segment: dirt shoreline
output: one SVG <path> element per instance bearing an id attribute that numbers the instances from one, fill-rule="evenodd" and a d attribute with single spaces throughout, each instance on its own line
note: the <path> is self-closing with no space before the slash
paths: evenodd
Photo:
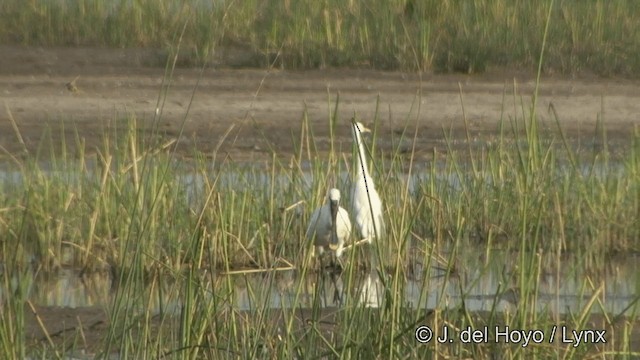
<path id="1" fill-rule="evenodd" d="M 176 69 L 163 107 L 159 128 L 166 139 L 178 139 L 182 150 L 189 151 L 195 146 L 201 151 L 210 152 L 217 148 L 236 159 L 251 160 L 269 158 L 272 150 L 287 156 L 295 151 L 305 110 L 320 151 L 329 149 L 329 113 L 333 111 L 339 93 L 337 148 L 350 151 L 350 135 L 347 122 L 355 112 L 366 123 L 371 123 L 378 105 L 380 143 L 382 147 L 392 148 L 406 124 L 411 138 L 417 125 L 416 153 L 426 156 L 444 147 L 443 129 L 450 130 L 454 140 L 466 141 L 464 115 L 467 120 L 472 139 L 483 142 L 497 134 L 501 115 L 510 129 L 510 119 L 522 117 L 522 106 L 529 107 L 535 83 L 532 74 L 496 70 L 480 75 L 425 75 L 352 69 L 334 69 L 302 71 L 235 69 L 229 66 L 206 69 Z M 72 140 L 76 130 L 89 149 L 101 143 L 103 130 L 109 127 L 126 128 L 126 117 L 134 113 L 141 128 L 152 123 L 163 82 L 164 69 L 157 51 L 136 49 L 66 48 L 48 48 L 0 46 L 0 91 L 3 108 L 0 112 L 0 144 L 13 155 L 23 148 L 9 118 L 14 118 L 27 150 L 35 151 L 47 126 L 51 129 L 54 142 L 60 137 L 60 127 Z M 640 81 L 592 78 L 570 79 L 544 76 L 542 80 L 537 110 L 545 129 L 556 132 L 556 124 L 549 106 L 553 104 L 566 135 L 577 141 L 593 138 L 598 117 L 602 117 L 610 140 L 628 143 L 640 123 Z M 179 128 L 186 115 L 184 131 L 180 137 Z M 65 85 L 77 78 L 74 90 Z M 411 143 L 400 145 L 410 148 Z"/>
<path id="2" fill-rule="evenodd" d="M 94 354 L 103 349 L 103 342 L 111 325 L 106 309 L 96 306 L 80 308 L 52 307 L 36 306 L 25 311 L 25 335 L 27 343 L 31 346 L 51 346 L 57 349 L 73 350 L 77 352 Z M 312 326 L 328 338 L 345 324 L 339 308 L 323 308 L 319 309 L 301 308 L 292 313 L 290 309 L 272 309 L 266 312 L 268 327 L 274 329 L 273 336 L 287 327 L 288 316 L 294 316 L 293 331 L 298 334 L 302 334 Z M 619 317 L 612 322 L 600 314 L 592 314 L 585 320 L 584 329 L 605 329 L 607 342 L 621 342 L 630 325 L 635 324 L 636 320 L 628 317 Z M 171 329 L 180 329 L 180 318 L 176 317 L 155 315 L 150 320 L 149 325 L 153 335 L 162 334 L 169 339 Z M 254 326 L 251 319 L 255 316 L 252 311 L 242 310 L 236 313 L 237 325 L 240 331 L 247 331 L 246 327 Z M 486 312 L 474 312 L 470 314 L 475 320 L 476 327 L 481 328 L 494 314 Z M 433 327 L 433 311 L 423 312 L 419 325 L 429 325 Z M 561 323 L 556 325 L 572 329 L 573 320 L 569 317 L 562 317 Z M 632 340 L 627 346 L 628 351 L 637 352 L 640 348 L 640 342 Z M 634 325 L 628 339 L 640 339 L 640 330 Z M 554 346 L 570 348 L 573 344 L 562 344 L 557 337 Z M 372 312 L 371 316 L 377 316 L 379 309 L 370 308 L 365 310 Z M 593 346 L 591 350 L 595 354 L 603 350 Z M 120 346 L 114 346 L 111 351 L 118 351 Z M 412 332 L 407 332 L 405 336 L 412 336 Z M 504 328 L 505 324 L 495 324 Z M 267 334 L 264 339 L 270 339 Z"/>

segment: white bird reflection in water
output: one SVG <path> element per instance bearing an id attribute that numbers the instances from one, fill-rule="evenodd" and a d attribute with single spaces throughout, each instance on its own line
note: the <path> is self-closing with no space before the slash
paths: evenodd
<path id="1" fill-rule="evenodd" d="M 377 273 L 373 272 L 374 273 L 370 273 L 365 277 L 360 290 L 359 297 L 359 303 L 365 307 L 376 308 L 380 307 L 384 296 L 384 290 L 381 282 Z"/>
<path id="2" fill-rule="evenodd" d="M 419 309 L 439 309 L 454 308 L 463 305 L 470 311 L 483 311 L 487 310 L 508 311 L 517 303 L 522 294 L 510 280 L 517 279 L 517 269 L 508 263 L 509 256 L 494 253 L 488 262 L 476 254 L 467 256 L 461 253 L 464 266 L 460 266 L 455 273 L 444 277 L 440 271 L 424 268 L 423 275 L 405 279 L 393 279 L 389 274 L 383 283 L 376 272 L 365 275 L 343 273 L 335 284 L 327 279 L 323 282 L 317 274 L 302 275 L 297 271 L 274 271 L 255 274 L 223 275 L 214 275 L 204 272 L 196 282 L 206 296 L 222 301 L 229 307 L 240 310 L 264 308 L 288 308 L 335 307 L 341 305 L 334 301 L 335 285 L 343 298 L 342 306 L 382 307 L 385 300 L 384 282 L 389 286 L 395 281 L 402 282 L 396 286 L 403 293 L 393 296 L 404 302 L 403 306 Z M 615 264 L 595 274 L 581 269 L 570 262 L 561 262 L 559 270 L 552 270 L 552 265 L 546 264 L 541 268 L 550 271 L 540 274 L 535 294 L 537 310 L 556 314 L 579 313 L 589 304 L 592 296 L 596 296 L 598 305 L 591 310 L 597 313 L 604 312 L 618 314 L 624 311 L 640 310 L 636 285 L 640 282 L 640 263 L 637 257 L 629 256 L 615 259 Z M 65 270 L 54 274 L 33 276 L 25 290 L 29 299 L 34 305 L 47 306 L 80 307 L 101 305 L 110 306 L 116 294 L 109 273 L 82 274 L 77 271 Z M 159 304 L 153 311 L 169 311 L 180 308 L 183 286 L 182 281 L 166 281 L 167 275 L 143 286 L 140 293 L 146 304 Z M 0 288 L 0 303 L 15 290 Z M 159 285 L 164 290 L 158 291 Z"/>

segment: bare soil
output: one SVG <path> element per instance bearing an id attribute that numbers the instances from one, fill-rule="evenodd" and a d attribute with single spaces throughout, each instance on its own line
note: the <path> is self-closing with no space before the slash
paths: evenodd
<path id="1" fill-rule="evenodd" d="M 105 309 L 98 307 L 74 308 L 52 307 L 35 307 L 25 311 L 26 342 L 31 346 L 51 347 L 67 354 L 72 348 L 74 352 L 82 351 L 83 355 L 94 354 L 103 349 L 103 342 L 109 330 L 110 320 Z M 312 331 L 319 331 L 325 338 L 332 339 L 341 335 L 336 331 L 347 321 L 339 308 L 323 308 L 318 310 L 310 309 L 300 309 L 291 314 L 290 310 L 273 309 L 269 312 L 262 326 L 272 330 L 264 334 L 264 342 L 279 341 L 279 336 L 285 331 L 290 315 L 294 316 L 293 330 L 297 337 Z M 602 354 L 606 346 L 617 344 L 616 348 L 625 348 L 621 346 L 625 333 L 631 341 L 627 345 L 628 351 L 640 352 L 640 330 L 635 319 L 625 317 L 615 318 L 611 321 L 606 317 L 599 314 L 592 314 L 586 320 L 583 329 L 595 329 L 606 330 L 605 339 L 608 344 L 580 344 L 581 348 L 587 346 L 591 355 Z M 160 332 L 169 339 L 169 328 L 179 329 L 181 320 L 177 317 L 167 319 L 157 315 L 151 319 L 151 338 L 157 338 Z M 237 324 L 240 331 L 246 331 L 250 327 L 255 326 L 255 314 L 249 311 L 241 311 L 236 314 Z M 481 328 L 496 314 L 480 312 L 472 313 L 474 329 Z M 435 328 L 442 325 L 442 318 L 439 325 L 434 323 L 433 310 L 421 314 L 420 319 L 413 328 L 424 324 Z M 559 334 L 552 346 L 567 350 L 575 344 L 562 343 Z M 575 319 L 569 317 L 560 319 L 558 326 L 566 325 L 572 331 Z M 410 327 L 404 336 L 412 341 L 413 332 Z M 544 335 L 547 340 L 550 336 L 551 329 L 544 329 Z M 379 313 L 378 309 L 368 309 L 374 317 Z M 117 346 L 111 349 L 114 353 L 119 350 Z M 173 352 L 167 348 L 167 355 Z M 214 338 L 218 336 L 226 336 L 217 333 Z M 499 324 L 503 330 L 505 324 Z M 342 344 L 343 339 L 337 341 Z"/>
<path id="2" fill-rule="evenodd" d="M 297 151 L 303 116 L 306 112 L 319 152 L 330 147 L 328 119 L 339 97 L 336 146 L 344 151 L 350 150 L 349 120 L 354 114 L 370 125 L 377 111 L 380 146 L 384 149 L 400 146 L 409 151 L 413 142 L 395 143 L 406 125 L 411 139 L 417 128 L 416 153 L 425 157 L 444 148 L 444 133 L 450 133 L 455 143 L 466 143 L 465 116 L 472 141 L 486 143 L 497 135 L 501 117 L 511 132 L 512 119 L 521 119 L 530 107 L 535 83 L 534 74 L 507 70 L 493 70 L 481 75 L 422 74 L 351 69 L 330 69 L 303 71 L 236 69 L 233 62 L 203 70 L 196 68 L 177 68 L 169 82 L 165 77 L 164 56 L 160 51 L 142 49 L 48 48 L 0 46 L 0 93 L 3 107 L 0 111 L 0 145 L 14 155 L 24 149 L 35 152 L 44 134 L 50 133 L 54 143 L 60 140 L 62 127 L 69 143 L 76 132 L 90 150 L 101 143 L 105 129 L 126 129 L 126 118 L 135 113 L 138 128 L 151 127 L 157 108 L 161 108 L 160 134 L 168 139 L 176 139 L 185 153 L 195 148 L 209 153 L 216 149 L 232 158 L 252 161 L 271 157 L 272 152 L 285 156 Z M 545 130 L 558 132 L 551 107 L 556 110 L 562 128 L 572 141 L 589 142 L 596 132 L 596 123 L 599 118 L 603 120 L 609 140 L 626 144 L 640 124 L 640 80 L 589 78 L 568 78 L 543 76 L 537 110 Z M 170 84 L 165 101 L 159 101 L 163 84 Z M 15 120 L 20 136 L 16 135 L 11 119 Z M 184 120 L 184 132 L 179 131 Z"/>

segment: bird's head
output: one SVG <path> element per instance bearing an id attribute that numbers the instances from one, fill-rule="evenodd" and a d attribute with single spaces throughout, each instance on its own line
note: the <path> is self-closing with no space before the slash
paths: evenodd
<path id="1" fill-rule="evenodd" d="M 339 203 L 341 196 L 339 189 L 333 188 L 329 190 L 328 194 L 328 198 L 330 202 L 335 203 Z"/>
<path id="2" fill-rule="evenodd" d="M 354 130 L 361 134 L 366 133 L 370 133 L 371 131 L 369 128 L 365 127 L 362 123 L 357 121 L 354 119 L 352 119 L 352 123 Z"/>

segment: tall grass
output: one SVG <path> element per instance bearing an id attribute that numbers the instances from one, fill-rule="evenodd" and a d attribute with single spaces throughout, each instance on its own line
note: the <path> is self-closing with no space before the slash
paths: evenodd
<path id="1" fill-rule="evenodd" d="M 105 133 L 105 140 L 91 156 L 82 141 L 60 135 L 66 145 L 78 148 L 72 152 L 46 151 L 53 143 L 44 138 L 41 151 L 4 166 L 16 175 L 3 178 L 0 242 L 3 247 L 3 292 L 18 294 L 3 301 L 3 341 L 6 354 L 21 354 L 25 351 L 19 330 L 26 290 L 17 285 L 33 269 L 53 273 L 62 266 L 81 267 L 84 271 L 109 270 L 116 282 L 116 299 L 110 311 L 110 326 L 103 351 L 141 358 L 169 355 L 177 357 L 268 356 L 379 356 L 390 357 L 431 354 L 484 357 L 498 350 L 490 345 L 470 347 L 459 344 L 415 349 L 412 331 L 419 324 L 462 327 L 502 324 L 520 328 L 551 327 L 554 323 L 536 311 L 536 288 L 549 256 L 554 268 L 567 258 L 595 273 L 605 268 L 611 254 L 639 252 L 640 227 L 637 222 L 640 194 L 640 138 L 637 133 L 624 155 L 612 161 L 606 145 L 581 155 L 564 143 L 561 130 L 554 140 L 543 139 L 527 117 L 503 122 L 504 135 L 486 147 L 450 150 L 423 171 L 415 172 L 413 151 L 406 155 L 399 145 L 389 152 L 371 148 L 372 170 L 385 205 L 389 226 L 388 238 L 377 245 L 383 302 L 379 312 L 359 306 L 360 264 L 368 261 L 364 251 L 348 252 L 348 266 L 343 275 L 346 290 L 345 309 L 332 317 L 333 331 L 318 326 L 324 322 L 318 299 L 308 302 L 307 292 L 319 291 L 315 284 L 301 283 L 293 286 L 294 306 L 283 311 L 272 309 L 263 299 L 265 289 L 275 289 L 279 268 L 295 268 L 305 280 L 313 272 L 304 231 L 310 211 L 322 203 L 328 187 L 348 189 L 350 164 L 335 152 L 324 161 L 313 151 L 316 139 L 302 117 L 298 152 L 287 160 L 274 156 L 265 168 L 236 164 L 214 153 L 209 156 L 196 152 L 192 158 L 178 158 L 171 150 L 172 143 L 163 144 L 137 130 L 133 117 L 125 133 Z M 451 277 L 466 266 L 455 263 L 461 247 L 504 248 L 519 254 L 520 278 L 507 279 L 521 298 L 516 313 L 492 313 L 489 317 L 440 309 L 433 313 L 407 309 L 402 294 L 416 262 L 426 265 L 421 276 L 429 279 L 433 265 L 444 266 Z M 225 273 L 257 268 L 266 273 L 262 284 L 246 284 L 257 312 L 249 317 L 233 309 L 234 284 Z M 182 309 L 177 320 L 170 311 L 154 315 L 154 309 L 171 306 L 150 300 L 177 297 Z M 536 348 L 536 353 L 546 357 L 564 353 L 568 348 Z M 335 124 L 334 132 L 348 130 L 348 120 L 331 118 L 326 125 Z M 307 326 L 296 311 L 307 306 L 315 307 Z M 411 119 L 407 119 L 404 135 L 408 140 L 417 136 Z M 583 318 L 562 320 L 573 326 L 585 326 Z M 513 355 L 526 354 L 515 346 L 506 350 Z M 270 335 L 276 324 L 283 326 L 277 335 Z M 368 143 L 383 135 L 377 130 Z M 620 343 L 606 351 L 624 349 Z M 443 291 L 424 287 L 421 292 Z M 522 135 L 517 129 L 534 129 Z M 347 205 L 350 192 L 343 191 Z"/>
<path id="2" fill-rule="evenodd" d="M 372 172 L 385 206 L 389 228 L 386 238 L 365 251 L 348 251 L 347 266 L 339 281 L 344 284 L 343 307 L 327 311 L 326 277 L 313 269 L 305 229 L 311 210 L 322 203 L 328 187 L 348 188 L 350 165 L 333 145 L 326 160 L 317 155 L 314 135 L 303 113 L 296 153 L 285 159 L 275 153 L 265 168 L 234 163 L 217 153 L 203 154 L 194 149 L 192 158 L 178 158 L 171 142 L 159 143 L 155 132 L 140 132 L 133 117 L 124 119 L 130 126 L 123 132 L 105 130 L 103 143 L 90 150 L 78 136 L 68 140 L 65 131 L 45 137 L 38 152 L 19 157 L 8 153 L 7 177 L 2 180 L 0 222 L 1 268 L 0 353 L 8 358 L 72 356 L 82 343 L 59 347 L 48 335 L 37 347 L 29 347 L 24 336 L 24 312 L 29 310 L 28 281 L 33 272 L 54 273 L 59 267 L 77 267 L 86 272 L 108 270 L 114 280 L 114 300 L 108 305 L 108 324 L 101 344 L 91 344 L 98 356 L 107 357 L 115 353 L 124 358 L 317 358 L 334 357 L 357 358 L 507 357 L 582 358 L 589 356 L 637 357 L 637 297 L 620 314 L 605 313 L 604 282 L 594 275 L 579 282 L 589 297 L 579 313 L 560 316 L 547 309 L 539 313 L 537 291 L 544 271 L 559 270 L 563 261 L 573 261 L 595 273 L 604 271 L 611 254 L 639 252 L 640 226 L 637 221 L 640 197 L 640 134 L 636 133 L 622 158 L 611 158 L 603 126 L 593 133 L 606 145 L 581 155 L 568 145 L 560 127 L 552 139 L 541 136 L 535 113 L 523 107 L 522 114 L 501 122 L 502 134 L 488 146 L 456 150 L 447 131 L 442 131 L 449 149 L 444 157 L 434 157 L 428 169 L 416 173 L 414 148 L 406 155 L 398 144 L 388 153 L 375 146 L 368 147 Z M 417 345 L 413 333 L 419 325 L 430 325 L 439 336 L 444 326 L 456 334 L 466 328 L 545 329 L 563 325 L 576 330 L 595 327 L 607 330 L 609 343 L 575 348 L 567 343 L 538 344 L 452 343 Z M 466 305 L 465 273 L 486 271 L 458 261 L 459 252 L 472 248 L 485 252 L 487 268 L 495 247 L 514 254 L 515 269 L 504 275 L 504 288 L 495 294 L 494 307 L 487 313 L 470 312 Z M 445 282 L 434 288 L 431 281 L 421 281 L 420 297 L 446 292 L 450 279 L 457 279 L 461 302 L 449 305 L 443 295 L 434 309 L 412 308 L 404 292 L 409 278 L 432 279 L 437 266 L 444 269 Z M 381 293 L 377 309 L 363 306 L 362 266 L 373 253 L 374 271 L 365 273 Z M 337 131 L 348 131 L 348 121 L 336 117 L 338 105 L 329 103 L 330 143 L 335 144 Z M 408 117 L 399 145 L 419 136 L 413 118 Z M 238 282 L 243 283 L 251 311 L 237 309 Z M 273 306 L 268 301 L 273 290 L 289 294 L 290 302 Z M 414 17 L 422 5 L 403 3 L 403 16 Z M 514 296 L 512 310 L 497 311 L 505 295 Z M 299 280 L 288 282 L 280 270 L 294 268 Z M 328 25 L 331 14 L 326 3 L 298 7 L 324 7 L 323 18 Z M 339 43 L 338 28 L 323 27 L 324 33 Z M 383 136 L 375 116 L 372 145 Z M 254 269 L 262 274 L 256 283 L 247 274 Z M 62 152 L 55 150 L 53 138 L 62 138 Z M 363 11 L 355 3 L 346 3 L 350 11 Z M 604 313 L 600 319 L 592 316 L 597 309 Z M 282 11 L 293 11 L 285 2 Z M 552 27 L 544 32 L 552 38 Z M 125 3 L 134 8 L 142 3 Z"/>
<path id="3" fill-rule="evenodd" d="M 185 64 L 211 61 L 212 56 L 233 66 L 266 66 L 275 64 L 288 68 L 309 68 L 340 66 L 426 71 L 480 72 L 493 67 L 536 69 L 548 7 L 546 2 L 475 1 L 424 1 L 406 0 L 365 2 L 332 0 L 316 2 L 298 1 L 164 1 L 160 3 L 148 0 L 122 1 L 58 1 L 40 0 L 28 1 L 9 0 L 0 3 L 0 42 L 30 45 L 66 45 L 163 48 L 173 55 L 176 35 L 184 29 L 185 41 L 181 58 Z M 636 25 L 640 18 L 640 11 L 633 0 L 613 1 L 598 0 L 590 2 L 574 1 L 557 1 L 551 9 L 545 72 L 635 76 L 640 68 L 639 57 L 640 32 Z"/>

